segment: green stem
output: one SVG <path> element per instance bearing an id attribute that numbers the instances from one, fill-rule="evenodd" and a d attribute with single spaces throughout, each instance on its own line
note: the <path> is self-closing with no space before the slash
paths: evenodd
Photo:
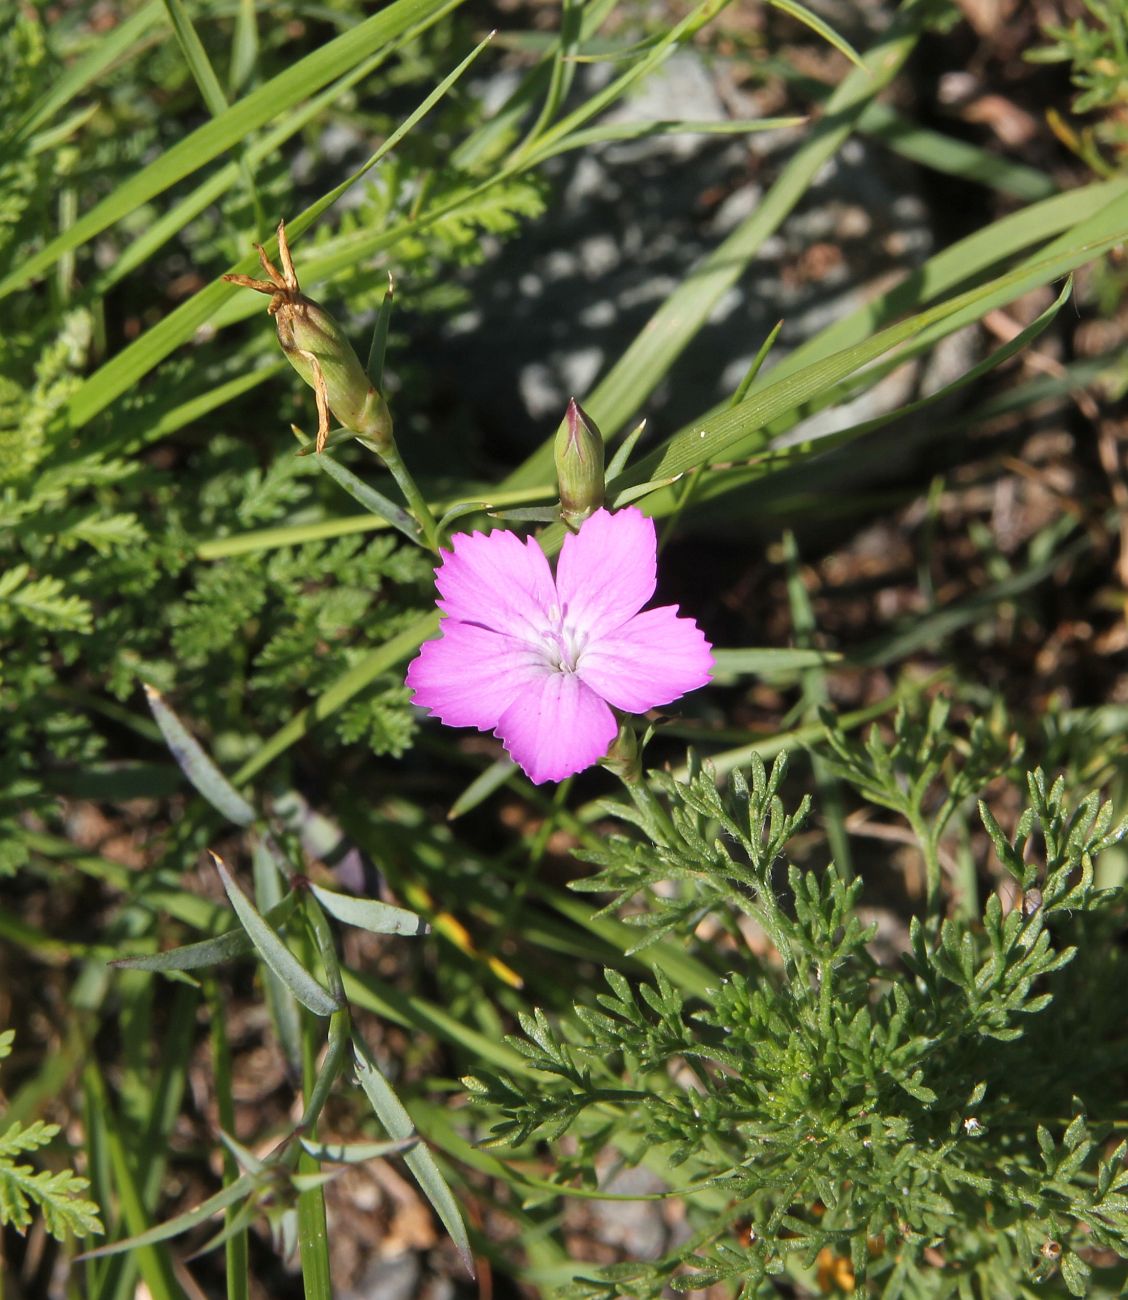
<path id="1" fill-rule="evenodd" d="M 215 1082 L 219 1123 L 223 1130 L 233 1135 L 235 1131 L 235 1118 L 232 1089 L 232 1068 L 230 1046 L 226 1031 L 226 1020 L 215 979 L 208 979 L 205 988 L 210 1015 Z M 228 1300 L 245 1300 L 248 1295 L 248 1270 L 249 1264 L 247 1231 L 232 1233 L 225 1243 L 226 1283 Z M 241 1174 L 232 1152 L 224 1148 L 224 1179 L 233 1183 Z M 225 1215 L 228 1226 L 232 1225 L 242 1209 L 237 1204 L 228 1207 Z"/>
<path id="2" fill-rule="evenodd" d="M 393 440 L 388 446 L 379 449 L 372 443 L 362 438 L 364 444 L 377 453 L 399 486 L 409 510 L 422 530 L 427 546 L 438 555 L 440 548 L 440 539 L 438 525 L 427 501 L 408 469 Z"/>
<path id="3" fill-rule="evenodd" d="M 321 1069 L 311 1086 L 307 1087 L 307 1101 L 301 1122 L 301 1128 L 312 1133 L 325 1102 L 344 1065 L 351 1028 L 351 1020 L 332 930 L 325 913 L 312 895 L 306 895 L 305 912 L 321 961 L 329 991 L 343 1006 L 330 1017 L 327 1053 Z"/>
<path id="4" fill-rule="evenodd" d="M 305 1300 L 333 1300 L 328 1247 L 328 1237 L 323 1187 L 316 1186 L 298 1193 L 298 1227 L 300 1259 Z M 311 1104 L 330 1072 L 328 1058 L 321 1071 L 317 1072 L 318 1041 L 320 1037 L 309 1016 L 303 1016 L 303 1085 Z M 319 1173 L 319 1163 L 295 1143 L 292 1149 L 298 1152 L 297 1171 L 303 1174 Z"/>
<path id="5" fill-rule="evenodd" d="M 329 1046 L 321 1069 L 308 1092 L 308 1098 L 299 1126 L 302 1131 L 307 1131 L 312 1135 L 318 1119 L 333 1086 L 343 1069 L 351 1028 L 351 1016 L 346 1008 L 331 1015 L 329 1030 Z"/>
<path id="6" fill-rule="evenodd" d="M 942 888 L 943 874 L 939 858 L 937 838 L 928 824 L 919 816 L 909 815 L 911 827 L 919 842 L 924 859 L 926 874 L 926 912 L 930 918 L 938 915 L 942 905 Z"/>
<path id="7" fill-rule="evenodd" d="M 299 1130 L 313 1132 L 320 1112 L 342 1067 L 344 1056 L 343 1047 L 348 1038 L 349 1014 L 346 1006 L 331 1016 L 329 1049 L 319 1071 L 317 1064 L 320 1042 L 318 1028 L 309 1016 L 302 1016 L 302 1058 L 303 1090 L 307 1100 Z M 300 1192 L 298 1200 L 298 1235 L 305 1300 L 332 1300 L 332 1291 L 324 1194 L 322 1187 L 316 1186 Z M 343 999 L 343 987 L 331 930 L 323 913 L 313 896 L 307 896 L 305 914 L 309 924 L 305 945 L 308 950 L 310 931 L 317 947 L 331 992 Z M 299 1173 L 317 1174 L 320 1164 L 296 1143 L 291 1149 L 298 1152 L 297 1169 Z"/>

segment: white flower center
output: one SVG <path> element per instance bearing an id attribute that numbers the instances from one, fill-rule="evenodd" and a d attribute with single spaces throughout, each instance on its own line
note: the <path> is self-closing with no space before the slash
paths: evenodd
<path id="1" fill-rule="evenodd" d="M 575 673 L 588 640 L 587 632 L 570 623 L 567 610 L 555 605 L 547 611 L 547 622 L 541 631 L 538 649 L 544 663 L 553 671 L 563 673 Z"/>

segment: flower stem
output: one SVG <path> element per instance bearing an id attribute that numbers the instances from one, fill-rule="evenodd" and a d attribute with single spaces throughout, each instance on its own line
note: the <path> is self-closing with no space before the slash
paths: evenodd
<path id="1" fill-rule="evenodd" d="M 394 441 L 380 448 L 366 439 L 360 438 L 363 443 L 378 455 L 394 478 L 402 493 L 409 509 L 421 529 L 428 548 L 437 554 L 441 548 L 438 526 L 430 507 L 402 458 Z"/>

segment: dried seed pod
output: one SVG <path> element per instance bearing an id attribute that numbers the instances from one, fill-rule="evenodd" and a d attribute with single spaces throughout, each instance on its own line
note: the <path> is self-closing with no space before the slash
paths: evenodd
<path id="1" fill-rule="evenodd" d="M 223 279 L 271 296 L 268 312 L 274 316 L 281 348 L 294 368 L 315 391 L 318 413 L 316 450 L 321 453 L 328 437 L 330 412 L 349 430 L 370 442 L 378 452 L 392 446 L 392 419 L 385 399 L 370 379 L 341 327 L 318 303 L 302 294 L 293 264 L 283 221 L 277 227 L 281 272 L 271 261 L 260 244 L 255 245 L 268 280 L 264 281 L 241 275 L 225 275 Z"/>

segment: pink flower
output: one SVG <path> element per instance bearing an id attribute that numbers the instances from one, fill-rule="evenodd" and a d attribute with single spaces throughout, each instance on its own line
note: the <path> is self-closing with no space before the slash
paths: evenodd
<path id="1" fill-rule="evenodd" d="M 670 606 L 639 612 L 656 587 L 656 536 L 653 522 L 634 507 L 613 514 L 600 508 L 563 541 L 555 579 L 539 543 L 506 531 L 456 535 L 435 574 L 444 618 L 440 638 L 425 643 L 406 674 L 416 702 L 446 724 L 494 732 L 533 782 L 558 781 L 584 769 L 605 755 L 619 728 L 612 708 L 635 714 L 668 703 L 710 681 L 712 649 L 695 623 Z"/>

